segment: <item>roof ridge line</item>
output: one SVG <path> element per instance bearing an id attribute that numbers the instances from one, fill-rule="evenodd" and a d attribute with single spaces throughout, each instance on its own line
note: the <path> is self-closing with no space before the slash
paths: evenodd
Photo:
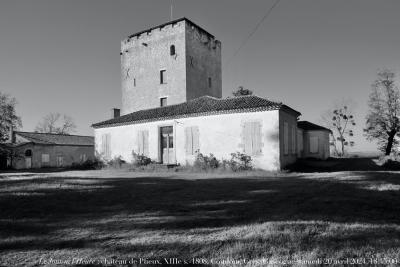
<path id="1" fill-rule="evenodd" d="M 42 134 L 53 135 L 64 136 L 68 136 L 85 137 L 93 137 L 95 136 L 83 135 L 65 134 L 51 133 L 32 132 L 24 131 L 23 131 L 14 131 L 14 133 L 20 133 L 37 134 Z"/>

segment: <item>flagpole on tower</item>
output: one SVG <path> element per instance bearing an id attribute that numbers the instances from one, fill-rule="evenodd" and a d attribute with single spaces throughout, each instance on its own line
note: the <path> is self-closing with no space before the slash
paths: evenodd
<path id="1" fill-rule="evenodd" d="M 171 0 L 170 13 L 170 18 L 172 22 L 173 19 L 173 0 Z"/>

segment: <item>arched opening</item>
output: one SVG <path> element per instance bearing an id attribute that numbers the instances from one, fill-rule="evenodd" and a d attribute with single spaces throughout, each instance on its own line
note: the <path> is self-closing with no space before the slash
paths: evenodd
<path id="1" fill-rule="evenodd" d="M 25 151 L 25 157 L 32 157 L 32 151 L 33 150 L 29 149 Z"/>
<path id="2" fill-rule="evenodd" d="M 176 54 L 175 47 L 176 46 L 172 45 L 170 47 L 170 54 L 171 56 Z"/>

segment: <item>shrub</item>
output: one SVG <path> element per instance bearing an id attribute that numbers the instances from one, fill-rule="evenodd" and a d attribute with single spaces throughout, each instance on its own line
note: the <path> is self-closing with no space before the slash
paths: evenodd
<path id="1" fill-rule="evenodd" d="M 73 162 L 71 167 L 72 169 L 83 170 L 89 170 L 102 169 L 105 165 L 103 161 L 96 157 L 97 158 L 92 159 L 88 159 L 85 161 L 77 163 Z"/>
<path id="2" fill-rule="evenodd" d="M 249 156 L 245 154 L 240 152 L 235 152 L 237 153 L 231 153 L 231 158 L 229 161 L 225 161 L 224 164 L 229 166 L 233 171 L 241 171 L 252 170 L 252 163 L 251 165 L 252 160 L 251 156 Z"/>
<path id="3" fill-rule="evenodd" d="M 198 153 L 193 165 L 195 169 L 201 170 L 205 170 L 206 171 L 212 169 L 217 169 L 219 166 L 220 168 L 221 163 L 211 152 L 209 156 Z"/>
<path id="4" fill-rule="evenodd" d="M 133 165 L 137 167 L 140 166 L 146 166 L 152 163 L 152 160 L 148 157 L 147 156 L 138 154 L 133 151 L 132 150 L 133 161 Z"/>
<path id="5" fill-rule="evenodd" d="M 381 166 L 386 169 L 397 170 L 399 170 L 400 168 L 400 156 L 396 154 L 391 154 L 393 155 L 385 156 L 381 156 L 378 160 L 378 165 Z"/>
<path id="6" fill-rule="evenodd" d="M 127 163 L 123 160 L 121 155 L 117 156 L 116 156 L 112 159 L 106 162 L 106 164 L 110 167 L 117 168 L 121 168 L 122 164 Z"/>
<path id="7" fill-rule="evenodd" d="M 252 170 L 252 163 L 251 165 L 252 158 L 244 153 L 237 152 L 231 154 L 231 159 L 227 160 L 223 159 L 222 161 L 218 160 L 212 153 L 207 156 L 199 152 L 193 165 L 194 169 L 206 171 L 211 170 L 219 169 L 224 170 L 241 171 Z"/>

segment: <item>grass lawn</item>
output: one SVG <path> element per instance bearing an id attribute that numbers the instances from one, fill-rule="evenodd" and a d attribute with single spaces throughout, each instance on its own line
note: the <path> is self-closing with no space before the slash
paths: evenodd
<path id="1" fill-rule="evenodd" d="M 194 258 L 206 266 L 233 266 L 232 262 L 224 264 L 223 260 L 236 259 L 239 266 L 264 266 L 269 263 L 286 261 L 295 266 L 307 260 L 346 260 L 353 264 L 355 259 L 368 260 L 372 258 L 400 260 L 400 172 L 369 172 L 295 173 L 274 175 L 262 173 L 200 175 L 169 172 L 165 173 L 139 173 L 119 171 L 72 171 L 52 173 L 0 173 L 0 266 L 54 266 L 58 263 L 79 263 L 83 266 L 98 266 L 98 262 L 90 265 L 90 260 L 111 263 L 116 263 L 133 258 L 150 259 L 177 258 L 190 260 Z"/>

